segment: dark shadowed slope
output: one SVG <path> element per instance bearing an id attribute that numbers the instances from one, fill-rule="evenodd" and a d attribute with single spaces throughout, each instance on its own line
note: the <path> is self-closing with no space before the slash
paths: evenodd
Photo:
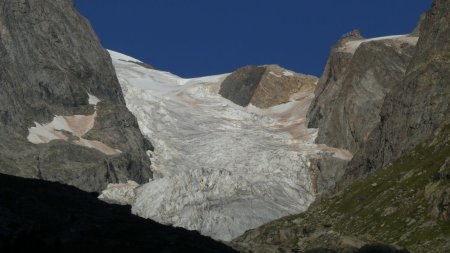
<path id="1" fill-rule="evenodd" d="M 155 222 L 131 215 L 129 207 L 106 204 L 98 200 L 94 194 L 86 193 L 70 186 L 38 180 L 19 178 L 0 174 L 0 252 L 15 252 L 19 251 L 32 252 L 40 252 L 40 250 L 59 252 L 105 252 L 109 251 L 116 252 L 120 250 L 124 252 L 235 252 L 227 247 L 206 237 L 202 236 L 197 232 L 162 225 Z"/>

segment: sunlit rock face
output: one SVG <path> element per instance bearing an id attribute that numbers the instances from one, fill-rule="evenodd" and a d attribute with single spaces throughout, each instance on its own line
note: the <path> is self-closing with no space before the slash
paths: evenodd
<path id="1" fill-rule="evenodd" d="M 314 180 L 309 169 L 310 159 L 325 156 L 348 160 L 352 156 L 347 152 L 313 144 L 317 131 L 305 127 L 305 115 L 313 96 L 313 89 L 301 89 L 290 95 L 285 103 L 263 109 L 251 105 L 242 107 L 219 95 L 220 86 L 228 74 L 200 78 L 184 79 L 169 73 L 142 67 L 137 60 L 114 52 L 110 52 L 124 93 L 128 108 L 137 118 L 144 135 L 149 138 L 155 147 L 155 151 L 150 154 L 152 161 L 154 180 L 135 189 L 136 194 L 132 205 L 134 214 L 164 223 L 196 230 L 215 239 L 229 240 L 241 234 L 247 230 L 284 216 L 304 211 L 314 199 Z M 293 76 L 298 74 L 277 69 L 271 76 L 282 78 L 283 74 Z M 111 199 L 110 189 L 119 192 L 116 185 L 112 185 L 102 193 Z M 116 198 L 123 198 L 119 193 Z"/>
<path id="2" fill-rule="evenodd" d="M 372 162 L 368 162 L 364 149 L 368 148 L 376 148 L 381 145 L 377 143 L 368 144 L 379 129 L 385 119 L 383 115 L 383 107 L 391 92 L 402 85 L 402 80 L 409 66 L 415 50 L 418 37 L 414 35 L 398 35 L 366 39 L 362 38 L 357 30 L 341 38 L 332 49 L 323 75 L 318 82 L 315 92 L 315 97 L 311 104 L 308 114 L 308 126 L 320 129 L 315 143 L 319 143 L 338 148 L 347 149 L 355 155 L 353 162 L 362 163 L 354 172 L 349 168 L 354 166 L 341 162 L 337 162 L 332 159 L 315 161 L 314 166 L 320 169 L 318 188 L 320 192 L 330 188 L 336 187 L 335 183 L 340 181 L 344 184 L 378 167 Z M 358 153 L 363 155 L 356 159 Z"/>
<path id="3" fill-rule="evenodd" d="M 237 70 L 226 77 L 220 86 L 219 94 L 239 105 L 244 106 L 251 104 L 260 108 L 267 108 L 289 102 L 292 99 L 291 96 L 297 93 L 310 95 L 314 90 L 318 80 L 315 76 L 300 74 L 284 69 L 277 65 L 265 65 L 263 66 L 246 66 Z"/>
<path id="4" fill-rule="evenodd" d="M 392 36 L 368 39 L 362 39 L 357 32 L 353 37 L 343 37 L 332 49 L 324 74 L 321 78 L 315 91 L 316 95 L 310 108 L 308 118 L 310 127 L 319 128 L 317 142 L 336 147 L 349 149 L 354 152 L 358 151 L 362 144 L 366 142 L 370 134 L 379 124 L 381 120 L 380 115 L 381 108 L 386 96 L 401 80 L 411 59 L 418 37 L 406 35 Z"/>

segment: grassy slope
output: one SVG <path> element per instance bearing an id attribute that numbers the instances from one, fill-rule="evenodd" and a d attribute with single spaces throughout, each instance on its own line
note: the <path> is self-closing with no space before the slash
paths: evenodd
<path id="1" fill-rule="evenodd" d="M 274 245 L 290 250 L 334 244 L 325 239 L 333 235 L 356 237 L 365 241 L 375 241 L 399 245 L 407 248 L 413 252 L 450 252 L 450 221 L 438 220 L 430 214 L 432 208 L 430 197 L 446 189 L 450 189 L 450 179 L 439 177 L 439 171 L 443 169 L 449 173 L 450 169 L 447 162 L 450 157 L 450 128 L 448 127 L 431 141 L 417 147 L 413 151 L 399 159 L 389 167 L 381 169 L 349 186 L 346 190 L 337 196 L 326 198 L 312 206 L 306 213 L 283 218 L 255 230 L 250 231 L 236 240 L 239 249 L 243 249 L 238 245 L 246 245 L 250 242 L 259 245 Z"/>

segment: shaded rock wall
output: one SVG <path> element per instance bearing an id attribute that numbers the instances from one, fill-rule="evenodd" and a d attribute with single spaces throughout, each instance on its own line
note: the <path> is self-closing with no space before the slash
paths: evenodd
<path id="1" fill-rule="evenodd" d="M 133 115 L 126 109 L 124 99 L 108 53 L 103 49 L 90 25 L 75 9 L 72 1 L 60 0 L 7 0 L 0 3 L 0 168 L 0 172 L 25 177 L 38 178 L 71 184 L 88 191 L 100 191 L 110 182 L 125 181 L 129 178 L 139 182 L 146 182 L 151 175 L 150 162 L 146 155 L 145 151 L 152 148 L 150 143 L 143 138 Z M 89 93 L 102 101 L 96 106 L 97 116 L 92 130 L 86 134 L 86 138 L 97 141 L 121 151 L 121 154 L 110 156 L 91 148 L 73 145 L 72 141 L 55 140 L 45 144 L 32 144 L 27 139 L 30 128 L 35 126 L 35 122 L 42 124 L 50 122 L 55 115 L 69 116 L 74 115 L 91 115 L 94 111 L 94 106 L 89 104 Z"/>
<path id="2" fill-rule="evenodd" d="M 247 106 L 250 102 L 253 95 L 265 71 L 265 67 L 253 66 L 246 66 L 234 72 L 225 79 L 222 84 L 219 92 L 223 97 L 228 99 L 237 104 L 243 106 Z"/>

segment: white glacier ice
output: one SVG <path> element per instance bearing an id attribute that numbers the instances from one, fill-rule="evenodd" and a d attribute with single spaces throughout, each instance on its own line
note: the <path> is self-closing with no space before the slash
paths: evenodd
<path id="1" fill-rule="evenodd" d="M 127 106 L 137 118 L 140 127 L 146 137 L 150 139 L 155 147 L 155 152 L 150 154 L 154 173 L 153 180 L 135 189 L 135 194 L 132 205 L 132 212 L 137 215 L 163 223 L 198 231 L 213 238 L 227 241 L 241 234 L 247 230 L 284 216 L 304 211 L 315 198 L 309 170 L 309 158 L 328 152 L 349 160 L 347 152 L 313 144 L 318 130 L 306 128 L 304 123 L 307 109 L 314 94 L 296 94 L 289 103 L 266 109 L 260 109 L 251 105 L 247 107 L 241 107 L 218 95 L 220 84 L 227 74 L 200 78 L 184 79 L 167 72 L 144 68 L 137 64 L 125 61 L 128 57 L 115 52 L 111 52 L 115 68 L 125 96 Z M 112 185 L 102 193 L 110 199 L 123 197 L 117 187 L 130 187 L 125 185 Z"/>

